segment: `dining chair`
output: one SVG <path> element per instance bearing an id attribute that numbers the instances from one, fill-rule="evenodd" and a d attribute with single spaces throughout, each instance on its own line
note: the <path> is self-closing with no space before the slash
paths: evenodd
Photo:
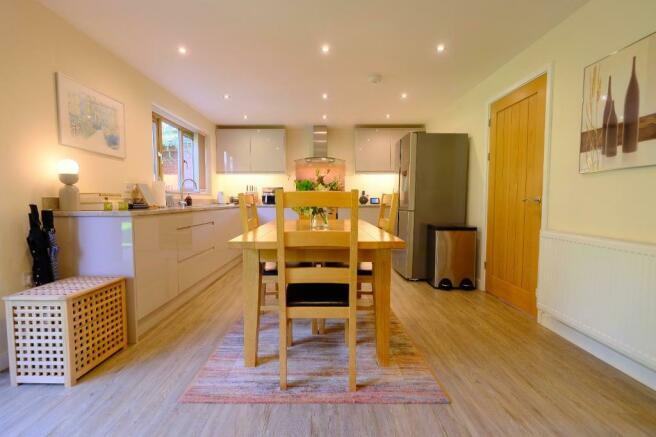
<path id="1" fill-rule="evenodd" d="M 266 295 L 274 296 L 277 295 L 277 270 L 275 262 L 266 262 L 260 264 L 260 274 L 262 275 L 260 291 L 260 302 L 261 300 L 260 312 L 269 311 L 278 309 L 276 305 L 266 305 Z M 257 199 L 255 194 L 251 193 L 239 193 L 238 197 L 239 199 L 240 217 L 242 225 L 242 231 L 245 233 L 257 228 L 259 225 L 259 221 L 257 209 Z M 268 291 L 268 285 L 272 285 L 273 291 Z"/>
<path id="2" fill-rule="evenodd" d="M 291 329 L 292 319 L 345 319 L 345 338 L 348 346 L 349 364 L 348 389 L 356 391 L 356 339 L 358 228 L 358 191 L 344 192 L 285 192 L 279 189 L 276 193 L 277 261 L 278 268 L 279 312 L 280 341 L 279 346 L 280 368 L 280 389 L 287 389 L 287 345 L 293 345 Z M 296 221 L 294 227 L 285 228 L 284 208 L 320 206 L 351 209 L 351 218 L 349 222 L 333 220 L 329 222 L 329 230 L 312 230 L 309 221 Z M 318 260 L 339 261 L 345 264 L 339 267 L 329 267 L 318 264 L 290 264 L 302 261 L 314 261 Z"/>
<path id="3" fill-rule="evenodd" d="M 381 197 L 377 226 L 388 233 L 395 234 L 396 230 L 395 228 L 398 215 L 399 193 L 383 194 Z M 373 268 L 373 263 L 369 262 L 361 262 L 358 266 L 358 297 L 366 295 L 370 295 L 373 303 L 374 295 Z M 371 305 L 360 305 L 360 309 L 373 309 L 373 304 Z M 362 290 L 362 284 L 370 284 L 370 290 Z"/>

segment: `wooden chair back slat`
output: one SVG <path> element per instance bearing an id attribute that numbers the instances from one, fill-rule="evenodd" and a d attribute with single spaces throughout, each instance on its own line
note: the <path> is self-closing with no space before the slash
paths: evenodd
<path id="1" fill-rule="evenodd" d="M 283 202 L 286 208 L 313 207 L 347 208 L 351 208 L 351 193 L 349 192 L 312 191 L 296 192 L 283 192 L 280 190 L 283 194 Z M 278 199 L 276 199 L 276 204 L 278 204 Z"/>
<path id="2" fill-rule="evenodd" d="M 394 234 L 396 230 L 396 222 L 398 214 L 399 195 L 397 192 L 392 194 L 383 194 L 381 198 L 378 221 L 378 227 L 390 233 Z"/>
<path id="3" fill-rule="evenodd" d="M 244 234 L 258 227 L 259 225 L 259 221 L 257 211 L 257 199 L 255 195 L 251 193 L 241 193 L 237 196 L 239 197 L 240 217 Z"/>
<path id="4" fill-rule="evenodd" d="M 286 279 L 288 284 L 297 283 L 331 283 L 348 284 L 350 280 L 348 268 L 328 267 L 295 267 L 286 269 Z"/>
<path id="5" fill-rule="evenodd" d="M 285 247 L 304 247 L 343 248 L 348 248 L 350 244 L 350 231 L 327 231 L 323 232 L 311 231 L 295 231 L 291 232 L 285 232 Z"/>

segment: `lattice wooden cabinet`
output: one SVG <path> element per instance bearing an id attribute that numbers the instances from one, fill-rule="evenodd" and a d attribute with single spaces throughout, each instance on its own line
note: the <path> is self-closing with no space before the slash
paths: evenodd
<path id="1" fill-rule="evenodd" d="M 74 385 L 79 378 L 118 350 L 127 347 L 128 338 L 127 329 L 125 278 L 120 277 L 92 276 L 68 278 L 3 297 L 5 302 L 10 366 L 10 379 L 13 386 L 22 383 L 63 383 L 68 387 Z"/>

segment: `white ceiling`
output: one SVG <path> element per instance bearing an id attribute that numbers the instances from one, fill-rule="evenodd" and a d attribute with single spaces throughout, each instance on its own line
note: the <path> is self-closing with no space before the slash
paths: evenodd
<path id="1" fill-rule="evenodd" d="M 438 109 L 483 79 L 588 0 L 322 0 L 111 0 L 40 0 L 47 6 L 145 74 L 187 102 L 218 124 L 270 124 L 303 125 L 317 123 L 340 125 L 372 123 L 424 123 L 431 119 Z M 369 73 L 380 73 L 384 79 L 377 86 L 368 82 Z M 331 51 L 328 56 L 321 55 L 321 43 L 330 43 Z M 439 56 L 435 48 L 439 42 L 446 44 L 446 51 Z M 187 46 L 188 54 L 182 57 L 177 51 L 179 45 Z M 322 92 L 330 94 L 327 102 L 321 99 Z M 402 92 L 408 92 L 407 100 L 399 99 Z M 224 93 L 230 93 L 230 100 L 223 100 Z"/>

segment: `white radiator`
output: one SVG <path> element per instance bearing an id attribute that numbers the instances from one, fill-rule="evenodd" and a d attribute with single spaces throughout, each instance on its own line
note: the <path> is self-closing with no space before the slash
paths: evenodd
<path id="1" fill-rule="evenodd" d="M 537 296 L 539 310 L 610 348 L 652 370 L 656 371 L 656 245 L 634 243 L 555 232 L 545 231 L 541 233 L 539 278 Z"/>

